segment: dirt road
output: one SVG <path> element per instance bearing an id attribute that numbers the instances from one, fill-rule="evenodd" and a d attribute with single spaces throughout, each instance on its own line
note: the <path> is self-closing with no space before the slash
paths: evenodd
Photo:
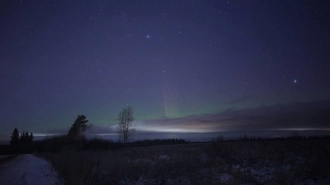
<path id="1" fill-rule="evenodd" d="M 26 154 L 24 155 L 20 155 L 11 160 L 0 165 L 0 185 L 35 185 L 39 184 L 50 185 L 60 185 L 63 183 L 59 179 L 56 171 L 52 167 L 50 163 L 44 159 L 34 156 L 30 154 Z"/>

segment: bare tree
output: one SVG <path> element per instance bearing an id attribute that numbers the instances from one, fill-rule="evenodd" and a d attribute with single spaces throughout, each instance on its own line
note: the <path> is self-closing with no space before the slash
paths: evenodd
<path id="1" fill-rule="evenodd" d="M 123 143 L 127 143 L 129 138 L 130 138 L 134 130 L 133 127 L 133 111 L 132 107 L 128 106 L 130 107 L 125 108 L 119 113 L 118 120 L 119 121 L 118 123 L 120 138 L 121 141 L 123 141 Z"/>

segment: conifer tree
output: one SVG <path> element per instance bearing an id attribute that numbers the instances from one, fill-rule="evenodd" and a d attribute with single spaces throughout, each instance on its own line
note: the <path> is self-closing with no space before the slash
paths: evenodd
<path id="1" fill-rule="evenodd" d="M 71 127 L 69 131 L 68 136 L 73 137 L 77 137 L 81 136 L 83 132 L 84 132 L 87 127 L 87 124 L 88 120 L 86 120 L 86 116 L 82 115 L 78 115 L 78 116 L 75 121 L 73 125 Z"/>
<path id="2" fill-rule="evenodd" d="M 15 128 L 11 136 L 11 139 L 10 144 L 13 145 L 17 145 L 19 142 L 19 133 L 17 128 Z"/>
<path id="3" fill-rule="evenodd" d="M 29 142 L 33 142 L 34 137 L 32 132 L 31 131 L 29 138 Z"/>

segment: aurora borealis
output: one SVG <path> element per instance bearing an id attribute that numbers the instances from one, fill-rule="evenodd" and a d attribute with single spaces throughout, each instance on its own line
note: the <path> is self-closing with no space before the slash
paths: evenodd
<path id="1" fill-rule="evenodd" d="M 116 119 L 120 111 L 128 105 L 133 107 L 137 132 L 152 134 L 174 134 L 178 138 L 180 133 L 194 133 L 198 134 L 211 133 L 253 131 L 255 135 L 260 135 L 266 130 L 329 130 L 330 126 L 328 112 L 330 108 L 330 38 L 329 1 L 275 1 L 270 0 L 236 1 L 173 1 L 77 1 L 13 1 L 0 1 L 0 53 L 1 125 L 0 136 L 9 136 L 15 127 L 39 135 L 66 134 L 77 115 L 84 114 L 94 126 L 93 134 L 115 134 Z M 267 132 L 266 136 L 274 136 Z"/>

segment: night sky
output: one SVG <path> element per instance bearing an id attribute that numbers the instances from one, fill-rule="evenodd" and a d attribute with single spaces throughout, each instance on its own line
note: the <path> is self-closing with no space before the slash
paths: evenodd
<path id="1" fill-rule="evenodd" d="M 330 50 L 330 2 L 314 0 L 306 1 L 267 0 L 203 1 L 184 0 L 114 1 L 71 1 L 67 0 L 55 1 L 31 1 L 1 0 L 0 5 L 0 134 L 3 139 L 10 135 L 15 127 L 20 131 L 32 132 L 37 136 L 57 134 L 66 134 L 77 116 L 83 114 L 94 125 L 88 134 L 111 135 L 116 133 L 117 117 L 120 111 L 129 105 L 134 109 L 135 125 L 138 139 L 175 137 L 202 140 L 204 134 L 222 134 L 226 136 L 247 133 L 251 135 L 273 137 L 285 132 L 290 134 L 294 131 L 313 131 L 313 135 L 330 131 Z"/>

